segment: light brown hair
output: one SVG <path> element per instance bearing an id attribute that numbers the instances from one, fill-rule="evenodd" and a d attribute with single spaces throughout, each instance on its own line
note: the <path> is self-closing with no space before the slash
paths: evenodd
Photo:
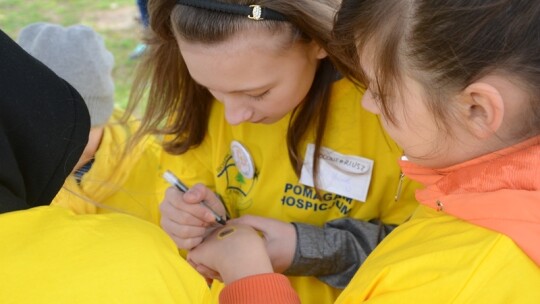
<path id="1" fill-rule="evenodd" d="M 128 113 L 132 113 L 144 96 L 148 94 L 147 104 L 141 126 L 140 135 L 148 133 L 173 135 L 172 139 L 164 144 L 165 150 L 173 154 L 181 154 L 201 143 L 207 132 L 208 120 L 213 98 L 210 93 L 191 78 L 178 47 L 175 34 L 188 41 L 212 44 L 227 40 L 237 32 L 248 27 L 259 27 L 270 31 L 290 33 L 291 43 L 296 42 L 305 43 L 314 41 L 325 49 L 329 41 L 334 15 L 339 5 L 339 0 L 220 0 L 224 2 L 248 5 L 255 4 L 277 11 L 286 17 L 287 22 L 270 20 L 254 21 L 243 16 L 178 5 L 173 0 L 154 0 L 149 2 L 150 30 L 147 35 L 148 52 L 139 66 L 128 107 Z M 287 138 L 290 162 L 298 175 L 303 162 L 298 146 L 308 131 L 314 128 L 316 133 L 315 141 L 316 149 L 315 154 L 319 151 L 326 124 L 331 85 L 336 79 L 337 72 L 329 59 L 322 59 L 318 68 L 313 84 L 304 101 L 294 110 L 289 123 Z"/>
<path id="2" fill-rule="evenodd" d="M 429 101 L 428 105 L 442 129 L 449 131 L 450 106 L 449 95 L 463 90 L 473 82 L 492 72 L 501 71 L 517 79 L 530 97 L 530 109 L 524 110 L 523 124 L 514 131 L 517 138 L 527 138 L 540 133 L 540 1 L 490 0 L 479 1 L 473 0 L 410 0 L 374 0 L 370 1 L 344 0 L 336 18 L 332 42 L 330 46 L 337 67 L 344 75 L 366 86 L 368 82 L 359 64 L 359 60 L 369 44 L 370 52 L 374 54 L 375 84 L 370 84 L 370 88 L 380 95 L 383 115 L 393 122 L 392 102 L 388 96 L 400 88 L 402 74 L 406 71 L 422 84 Z"/>

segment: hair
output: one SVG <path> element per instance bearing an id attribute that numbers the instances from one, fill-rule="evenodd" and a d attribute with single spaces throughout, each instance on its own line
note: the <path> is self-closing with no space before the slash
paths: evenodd
<path id="1" fill-rule="evenodd" d="M 334 15 L 339 6 L 339 0 L 220 0 L 223 2 L 250 5 L 254 4 L 271 9 L 285 16 L 287 22 L 270 20 L 254 21 L 244 16 L 225 13 L 176 4 L 173 0 L 158 0 L 149 2 L 150 28 L 145 39 L 148 45 L 148 52 L 140 63 L 138 72 L 135 78 L 127 112 L 132 113 L 147 93 L 148 102 L 136 140 L 147 133 L 170 135 L 164 145 L 166 151 L 173 154 L 181 154 L 201 143 L 206 135 L 210 111 L 214 99 L 208 90 L 196 83 L 191 77 L 181 54 L 175 37 L 179 36 L 188 41 L 209 44 L 215 44 L 225 41 L 243 29 L 256 27 L 274 32 L 286 32 L 290 34 L 290 43 L 307 43 L 313 41 L 325 49 L 330 40 Z M 289 124 L 287 139 L 289 159 L 298 176 L 303 162 L 299 149 L 301 141 L 312 127 L 315 126 L 315 154 L 319 152 L 326 125 L 329 100 L 332 84 L 336 79 L 337 72 L 330 60 L 325 58 L 320 63 L 310 90 L 304 101 L 293 110 Z M 316 175 L 318 166 L 315 162 L 314 169 Z"/>
<path id="2" fill-rule="evenodd" d="M 373 57 L 375 78 L 370 87 L 380 96 L 381 110 L 384 116 L 395 123 L 389 95 L 397 91 L 405 71 L 421 84 L 430 102 L 428 105 L 440 127 L 450 133 L 448 118 L 453 116 L 448 97 L 463 90 L 473 82 L 491 73 L 503 73 L 518 81 L 519 85 L 530 95 L 530 108 L 523 111 L 526 115 L 521 126 L 516 127 L 514 137 L 523 139 L 539 134 L 540 128 L 540 1 L 491 0 L 410 0 L 374 0 L 370 1 L 344 0 L 335 20 L 331 52 L 337 68 L 347 77 L 365 86 L 369 83 L 359 64 L 359 59 L 367 52 Z"/>

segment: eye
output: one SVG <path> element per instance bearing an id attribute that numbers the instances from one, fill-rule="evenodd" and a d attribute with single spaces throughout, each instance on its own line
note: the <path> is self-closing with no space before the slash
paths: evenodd
<path id="1" fill-rule="evenodd" d="M 257 101 L 260 100 L 261 100 L 268 94 L 270 90 L 268 90 L 260 94 L 256 95 L 251 95 L 247 94 L 249 97 Z"/>

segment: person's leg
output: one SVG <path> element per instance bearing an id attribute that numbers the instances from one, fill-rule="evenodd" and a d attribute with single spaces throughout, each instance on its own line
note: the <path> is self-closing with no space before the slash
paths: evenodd
<path id="1" fill-rule="evenodd" d="M 139 10 L 142 26 L 143 24 L 144 29 L 146 29 L 149 25 L 148 4 L 148 0 L 137 0 L 137 5 Z M 146 48 L 146 44 L 145 44 L 141 42 L 137 44 L 137 45 L 130 55 L 130 59 L 135 59 L 141 56 L 144 52 Z"/>
<path id="2" fill-rule="evenodd" d="M 148 0 L 137 0 L 137 4 L 139 9 L 141 20 L 142 23 L 145 28 L 148 27 L 149 23 L 148 9 L 147 8 Z"/>

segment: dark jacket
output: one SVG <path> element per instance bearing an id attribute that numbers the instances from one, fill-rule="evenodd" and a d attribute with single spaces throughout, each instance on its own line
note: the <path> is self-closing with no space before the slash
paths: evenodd
<path id="1" fill-rule="evenodd" d="M 49 204 L 61 187 L 65 179 L 77 162 L 87 142 L 90 128 L 89 115 L 83 99 L 75 89 L 40 62 L 28 54 L 3 32 L 0 30 L 0 213 Z"/>

